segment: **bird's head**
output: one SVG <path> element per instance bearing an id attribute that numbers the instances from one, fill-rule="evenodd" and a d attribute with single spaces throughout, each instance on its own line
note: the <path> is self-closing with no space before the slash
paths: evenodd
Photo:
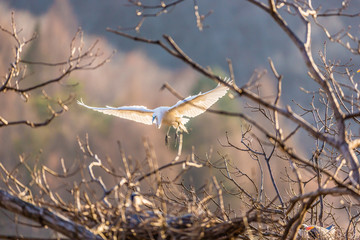
<path id="1" fill-rule="evenodd" d="M 159 129 L 161 125 L 161 121 L 160 123 L 159 120 L 158 115 L 154 113 L 152 118 L 152 122 L 154 125 L 154 122 Z"/>

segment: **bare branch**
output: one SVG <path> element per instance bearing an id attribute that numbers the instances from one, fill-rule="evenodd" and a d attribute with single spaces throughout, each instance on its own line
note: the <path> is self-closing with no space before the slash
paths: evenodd
<path id="1" fill-rule="evenodd" d="M 83 226 L 69 221 L 57 215 L 45 208 L 40 208 L 11 195 L 4 190 L 0 190 L 0 206 L 10 211 L 21 215 L 39 223 L 40 225 L 48 226 L 70 238 L 75 239 L 104 239 L 94 234 Z"/>

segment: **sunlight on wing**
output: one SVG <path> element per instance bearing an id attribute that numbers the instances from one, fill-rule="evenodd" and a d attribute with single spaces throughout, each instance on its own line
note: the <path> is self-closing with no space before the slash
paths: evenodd
<path id="1" fill-rule="evenodd" d="M 152 120 L 153 110 L 147 109 L 146 107 L 142 106 L 134 106 L 112 107 L 107 106 L 104 108 L 94 107 L 88 106 L 81 101 L 83 100 L 79 100 L 78 104 L 85 107 L 105 114 L 112 115 L 122 118 L 130 120 L 149 125 L 152 125 Z"/>
<path id="2" fill-rule="evenodd" d="M 170 110 L 173 114 L 178 115 L 189 117 L 194 117 L 204 112 L 226 94 L 228 90 L 228 87 L 224 86 L 225 85 L 218 84 L 218 86 L 212 90 L 209 91 L 204 93 L 199 93 L 198 95 L 190 96 L 186 98 L 183 100 L 177 102 Z"/>

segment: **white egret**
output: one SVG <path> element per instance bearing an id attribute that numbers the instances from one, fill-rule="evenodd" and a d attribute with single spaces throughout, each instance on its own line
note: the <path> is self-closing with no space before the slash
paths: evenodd
<path id="1" fill-rule="evenodd" d="M 134 106 L 112 107 L 108 106 L 104 107 L 92 107 L 84 104 L 81 99 L 77 104 L 96 111 L 126 119 L 149 125 L 155 124 L 159 128 L 163 125 L 173 126 L 178 131 L 189 133 L 184 125 L 190 120 L 188 119 L 198 116 L 204 112 L 228 92 L 228 87 L 219 83 L 217 87 L 207 92 L 191 96 L 179 101 L 174 106 L 163 106 L 153 109 L 149 109 L 144 106 Z"/>

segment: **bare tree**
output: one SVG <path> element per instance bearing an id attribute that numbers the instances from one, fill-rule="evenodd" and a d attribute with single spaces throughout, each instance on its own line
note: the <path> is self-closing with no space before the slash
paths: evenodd
<path id="1" fill-rule="evenodd" d="M 17 27 L 14 12 L 12 12 L 11 29 L 0 26 L 0 30 L 8 35 L 15 44 L 13 60 L 9 65 L 9 70 L 5 75 L 0 87 L 0 93 L 5 94 L 12 92 L 18 93 L 26 103 L 30 96 L 30 93 L 41 88 L 44 98 L 48 100 L 49 117 L 39 122 L 35 122 L 25 119 L 18 119 L 10 120 L 0 116 L 0 127 L 4 127 L 13 125 L 24 124 L 33 127 L 39 127 L 48 125 L 53 119 L 68 109 L 67 105 L 73 100 L 73 96 L 70 95 L 67 99 L 52 99 L 46 92 L 45 88 L 50 85 L 57 83 L 65 79 L 73 72 L 81 70 L 92 70 L 100 67 L 107 62 L 111 58 L 106 58 L 100 61 L 97 60 L 101 54 L 96 47 L 97 41 L 87 48 L 85 48 L 83 38 L 83 32 L 80 30 L 76 33 L 70 44 L 70 49 L 68 58 L 61 62 L 52 63 L 45 61 L 36 61 L 24 59 L 22 57 L 23 53 L 31 42 L 36 40 L 36 32 L 28 39 L 21 36 L 22 29 Z M 40 65 L 52 68 L 57 67 L 61 68 L 61 74 L 53 79 L 45 79 L 28 84 L 28 74 L 26 70 L 29 65 Z M 53 103 L 57 105 L 58 110 L 54 110 L 50 103 Z"/>
<path id="2" fill-rule="evenodd" d="M 247 2 L 262 10 L 282 29 L 300 53 L 307 68 L 304 78 L 308 78 L 316 84 L 315 89 L 303 90 L 308 95 L 308 102 L 296 102 L 296 108 L 291 108 L 289 103 L 282 104 L 282 84 L 286 77 L 277 72 L 276 64 L 269 58 L 269 69 L 276 82 L 276 91 L 270 100 L 263 97 L 258 90 L 264 77 L 264 71 L 257 72 L 248 82 L 234 80 L 243 78 L 234 74 L 232 62 L 228 60 L 229 74 L 233 80 L 233 84 L 224 81 L 210 69 L 202 66 L 185 53 L 171 36 L 164 35 L 162 39 L 150 39 L 132 34 L 131 30 L 140 31 L 148 17 L 156 17 L 181 4 L 181 0 L 151 5 L 138 1 L 128 1 L 137 8 L 136 14 L 141 18 L 133 29 L 106 29 L 110 32 L 135 41 L 158 46 L 172 56 L 181 60 L 208 78 L 226 85 L 231 88 L 236 98 L 245 99 L 247 106 L 258 118 L 243 112 L 211 111 L 215 113 L 243 119 L 246 123 L 234 130 L 241 133 L 241 142 L 234 142 L 226 132 L 226 142 L 220 142 L 224 148 L 232 148 L 249 155 L 258 165 L 259 179 L 253 178 L 225 155 L 214 159 L 197 156 L 193 153 L 187 156 L 177 156 L 177 161 L 159 167 L 151 143 L 144 139 L 143 147 L 147 155 L 143 161 L 129 160 L 119 142 L 119 149 L 123 167 L 116 170 L 110 158 L 104 160 L 92 151 L 89 139 L 78 140 L 84 159 L 70 167 L 62 161 L 63 170 L 60 174 L 44 166 L 36 165 L 31 167 L 22 158 L 15 169 L 8 170 L 1 164 L 2 178 L 6 191 L 0 191 L 0 207 L 28 218 L 70 238 L 113 239 L 287 239 L 306 238 L 314 236 L 300 228 L 304 222 L 324 227 L 335 224 L 334 236 L 317 236 L 321 239 L 352 239 L 358 236 L 360 171 L 358 156 L 359 138 L 356 133 L 359 121 L 359 91 L 351 61 L 344 64 L 335 59 L 327 59 L 327 44 L 336 44 L 351 55 L 359 55 L 359 39 L 347 29 L 340 29 L 333 34 L 321 19 L 328 18 L 358 18 L 360 13 L 352 13 L 349 7 L 352 1 L 344 1 L 336 8 L 328 7 L 325 2 L 322 6 L 314 6 L 311 0 L 305 1 L 264 1 L 248 0 Z M 0 90 L 15 91 L 27 97 L 26 93 L 60 80 L 75 70 L 94 68 L 92 60 L 84 64 L 79 63 L 90 54 L 71 55 L 68 61 L 57 65 L 68 66 L 68 70 L 56 80 L 49 80 L 29 88 L 22 88 L 16 80 L 21 59 L 19 50 Z M 211 167 L 220 174 L 199 189 L 190 188 L 181 182 L 181 176 L 191 168 Z M 314 142 L 314 147 L 310 158 L 305 157 L 297 146 L 295 138 L 300 135 Z M 313 28 L 321 29 L 327 39 L 323 49 L 313 49 Z M 204 28 L 204 21 L 212 12 L 202 15 L 198 3 L 194 1 L 195 24 L 201 32 Z M 235 214 L 236 209 L 227 207 L 223 202 L 226 197 L 235 198 L 242 206 L 241 216 Z M 55 190 L 47 183 L 50 177 L 66 182 L 65 191 Z M 300 37 L 285 21 L 290 18 L 305 27 Z M 170 179 L 164 178 L 162 172 L 182 165 L 178 175 Z M 95 168 L 112 177 L 114 183 L 110 186 L 94 173 Z M 21 169 L 27 169 L 35 185 L 29 187 L 21 177 Z M 1 28 L 18 42 L 17 49 L 27 43 L 18 41 L 16 28 L 13 20 L 13 31 Z M 267 176 L 270 180 L 274 194 L 270 194 L 264 187 Z M 164 87 L 179 97 L 177 91 L 165 83 Z M 151 189 L 146 195 L 141 189 L 145 184 Z M 319 62 L 315 61 L 312 54 L 319 51 Z M 275 164 L 282 166 L 281 170 L 273 168 Z M 316 186 L 313 190 L 306 189 L 308 185 Z M 2 119 L 3 126 L 11 122 Z M 339 218 L 340 212 L 348 217 Z M 70 192 L 70 202 L 65 199 Z M 280 177 L 274 171 L 282 171 Z M 266 123 L 272 128 L 264 127 Z M 24 63 L 37 64 L 29 61 Z"/>
<path id="3" fill-rule="evenodd" d="M 38 122 L 34 122 L 28 119 L 6 119 L 0 115 L 0 128 L 16 125 L 26 125 L 35 128 L 49 125 L 52 120 L 64 112 L 68 110 L 68 104 L 74 100 L 74 95 L 70 93 L 66 99 L 54 98 L 45 91 L 47 87 L 66 80 L 73 72 L 81 70 L 93 70 L 100 67 L 110 60 L 111 56 L 107 57 L 103 57 L 103 55 L 97 47 L 98 41 L 95 41 L 91 46 L 86 47 L 83 40 L 83 33 L 81 29 L 77 31 L 70 44 L 70 49 L 68 58 L 60 62 L 53 62 L 23 59 L 23 56 L 31 42 L 36 41 L 37 36 L 35 32 L 28 40 L 22 36 L 22 29 L 16 25 L 15 14 L 16 13 L 12 12 L 11 19 L 11 29 L 0 26 L 0 30 L 8 36 L 14 46 L 14 53 L 12 61 L 9 64 L 9 70 L 5 75 L 0 85 L 0 94 L 7 95 L 12 92 L 17 93 L 26 104 L 31 96 L 42 94 L 43 98 L 48 102 L 48 117 Z M 20 178 L 17 179 L 13 172 L 7 172 L 3 164 L 1 163 L 2 172 L 1 173 L 2 182 L 7 186 L 6 190 L 2 188 L 0 195 L 1 207 L 11 212 L 27 217 L 44 226 L 48 226 L 56 231 L 60 233 L 66 233 L 65 235 L 72 238 L 94 238 L 94 234 L 90 232 L 80 224 L 76 224 L 69 222 L 64 218 L 55 214 L 51 210 L 43 209 L 38 201 L 34 206 L 32 201 L 28 199 L 28 194 L 32 194 L 30 189 L 20 183 Z M 26 69 L 32 65 L 39 65 L 50 68 L 60 68 L 60 74 L 56 77 L 52 79 L 43 79 L 36 81 L 29 80 L 30 75 Z M 16 190 L 9 185 L 14 180 Z M 21 197 L 21 192 L 26 195 Z M 37 178 L 33 174 L 34 180 Z"/>
<path id="4" fill-rule="evenodd" d="M 278 73 L 273 61 L 269 59 L 270 69 L 277 81 L 277 91 L 273 101 L 266 101 L 257 91 L 261 81 L 261 75 L 241 86 L 235 84 L 230 86 L 237 95 L 250 101 L 250 106 L 273 125 L 273 130 L 269 130 L 250 117 L 242 113 L 218 112 L 225 115 L 241 117 L 258 131 L 246 130 L 243 134 L 243 140 L 239 147 L 228 138 L 228 146 L 248 153 L 258 161 L 265 161 L 277 197 L 270 202 L 274 203 L 279 202 L 285 218 L 278 216 L 287 223 L 281 238 L 295 238 L 301 224 L 305 219 L 306 213 L 313 212 L 319 204 L 319 215 L 311 215 L 311 221 L 323 225 L 325 208 L 335 206 L 324 203 L 324 197 L 328 195 L 343 196 L 348 195 L 348 203 L 356 205 L 360 186 L 360 173 L 358 156 L 359 138 L 354 134 L 358 120 L 358 86 L 354 78 L 355 73 L 350 63 L 343 64 L 336 60 L 327 59 L 326 44 L 333 43 L 338 44 L 351 54 L 358 55 L 359 51 L 358 38 L 350 32 L 351 27 L 331 33 L 322 20 L 326 18 L 355 18 L 360 16 L 358 12 L 350 13 L 349 7 L 352 1 L 342 1 L 340 7 L 334 9 L 325 5 L 314 7 L 312 1 L 277 1 L 273 0 L 265 1 L 248 0 L 248 2 L 261 9 L 273 19 L 275 23 L 284 31 L 302 56 L 308 71 L 307 75 L 318 85 L 316 90 L 304 90 L 311 100 L 309 108 L 298 103 L 298 111 L 293 110 L 288 104 L 284 108 L 280 104 L 282 93 L 282 84 L 284 77 Z M 108 31 L 133 40 L 159 46 L 173 56 L 183 61 L 204 75 L 218 82 L 225 83 L 209 69 L 203 67 L 186 54 L 170 36 L 164 35 L 164 40 L 155 40 L 134 36 L 121 29 L 117 30 L 108 28 Z M 278 189 L 270 163 L 279 160 L 275 158 L 286 160 L 292 169 L 294 176 L 288 175 L 288 182 L 298 184 L 297 192 L 292 188 L 294 196 L 283 196 Z M 232 176 L 233 171 L 242 173 L 241 169 L 227 164 L 225 160 L 222 166 L 218 166 L 226 178 L 231 181 L 248 197 L 250 202 L 262 203 L 267 197 L 263 195 L 263 182 L 258 186 L 249 178 L 250 183 L 257 189 L 257 197 L 253 196 L 240 186 Z M 316 147 L 310 160 L 298 155 L 296 147 L 289 143 L 293 137 L 304 131 L 314 139 Z M 168 7 L 182 3 L 178 0 L 168 4 L 150 6 L 134 0 L 133 4 L 138 7 L 137 11 L 142 17 L 135 30 L 139 31 L 139 27 L 146 19 L 166 12 Z M 312 48 L 313 37 L 312 28 L 320 28 L 324 33 L 327 39 L 323 50 Z M 290 27 L 285 19 L 296 21 L 304 27 L 303 35 L 299 35 Z M 203 30 L 202 21 L 206 16 L 200 16 L 197 2 L 194 0 L 194 8 L 198 29 Z M 319 188 L 315 191 L 306 193 L 303 187 L 312 181 L 317 182 Z M 310 171 L 314 176 L 310 179 L 303 179 L 301 168 Z M 284 128 L 281 124 L 284 120 L 292 122 L 295 127 L 289 130 Z M 318 51 L 321 62 L 317 63 L 312 56 L 313 51 Z M 230 77 L 235 80 L 231 60 L 228 60 Z M 271 209 L 271 205 L 262 205 L 263 211 Z M 349 220 L 349 228 L 354 227 L 351 214 Z M 253 144 L 250 138 L 255 138 L 258 144 Z M 255 229 L 262 233 L 261 224 Z M 275 204 L 272 210 L 276 212 Z M 250 137 L 251 133 L 255 136 Z"/>

